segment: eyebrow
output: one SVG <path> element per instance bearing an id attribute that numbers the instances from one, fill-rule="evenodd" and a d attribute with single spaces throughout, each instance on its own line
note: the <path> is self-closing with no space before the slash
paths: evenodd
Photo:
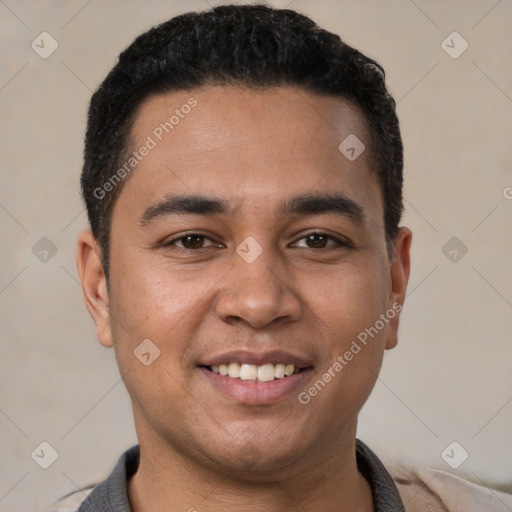
<path id="1" fill-rule="evenodd" d="M 348 218 L 360 224 L 363 220 L 364 208 L 357 202 L 343 194 L 315 193 L 306 193 L 288 199 L 277 208 L 276 212 L 278 216 L 283 217 L 291 215 L 305 215 L 334 214 Z M 156 219 L 170 215 L 183 214 L 204 215 L 236 215 L 240 207 L 232 207 L 227 200 L 215 197 L 194 194 L 190 195 L 180 195 L 168 196 L 145 209 L 139 220 L 141 226 L 146 226 Z"/>
<path id="2" fill-rule="evenodd" d="M 342 194 L 316 193 L 309 193 L 296 196 L 285 202 L 278 210 L 278 214 L 282 216 L 297 214 L 328 214 L 330 213 L 350 218 L 358 223 L 362 222 L 364 215 L 364 209 L 358 202 Z"/>

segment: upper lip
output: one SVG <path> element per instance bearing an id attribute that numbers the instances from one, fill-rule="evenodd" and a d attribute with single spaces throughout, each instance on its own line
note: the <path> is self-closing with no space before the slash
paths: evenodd
<path id="1" fill-rule="evenodd" d="M 281 363 L 288 364 L 292 364 L 297 368 L 305 368 L 313 366 L 312 362 L 310 358 L 298 355 L 288 351 L 279 350 L 260 352 L 241 350 L 236 350 L 222 353 L 205 359 L 199 366 L 211 366 L 236 362 L 240 364 L 250 364 L 258 366 L 265 364 L 276 364 Z"/>

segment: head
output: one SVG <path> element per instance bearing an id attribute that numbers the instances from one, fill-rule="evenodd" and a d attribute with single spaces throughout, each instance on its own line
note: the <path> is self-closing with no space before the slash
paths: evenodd
<path id="1" fill-rule="evenodd" d="M 186 457 L 212 465 L 254 471 L 285 468 L 320 453 L 343 435 L 354 434 L 357 414 L 375 383 L 385 349 L 396 345 L 399 315 L 408 279 L 410 231 L 399 227 L 402 210 L 402 146 L 394 102 L 386 88 L 382 67 L 299 13 L 262 6 L 221 6 L 209 11 L 178 16 L 140 36 L 127 48 L 91 100 L 81 183 L 92 232 L 80 235 L 78 261 L 87 304 L 102 344 L 113 347 L 132 401 L 139 439 L 155 447 L 162 443 Z M 301 372 L 272 383 L 233 383 L 215 373 L 217 365 L 246 362 L 258 367 L 266 363 L 293 363 Z"/>

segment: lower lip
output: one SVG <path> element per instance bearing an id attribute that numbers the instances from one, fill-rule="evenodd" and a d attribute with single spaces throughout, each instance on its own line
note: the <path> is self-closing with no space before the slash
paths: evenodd
<path id="1" fill-rule="evenodd" d="M 285 398 L 293 393 L 297 394 L 297 389 L 300 388 L 310 372 L 309 368 L 302 371 L 296 374 L 267 382 L 255 382 L 243 381 L 237 378 L 233 378 L 215 373 L 201 366 L 201 371 L 215 387 L 225 394 L 239 403 L 255 405 L 276 402 Z"/>

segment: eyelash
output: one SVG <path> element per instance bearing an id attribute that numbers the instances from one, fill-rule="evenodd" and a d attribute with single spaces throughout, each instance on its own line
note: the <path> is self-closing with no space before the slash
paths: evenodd
<path id="1" fill-rule="evenodd" d="M 327 239 L 335 242 L 334 247 L 333 245 L 325 247 L 318 248 L 304 247 L 303 248 L 315 250 L 326 250 L 331 249 L 335 247 L 342 248 L 348 248 L 352 246 L 347 242 L 327 233 L 319 231 L 314 231 L 304 235 L 294 242 L 294 244 L 309 237 L 313 235 L 320 235 L 326 237 Z M 201 237 L 205 240 L 209 240 L 213 242 L 215 241 L 206 235 L 199 233 L 192 232 L 185 235 L 180 236 L 162 244 L 163 247 L 169 247 L 176 246 L 176 242 L 181 241 L 189 237 Z M 210 247 L 201 247 L 197 249 L 192 249 L 180 246 L 180 248 L 187 251 L 191 251 L 196 252 L 202 249 L 206 249 Z"/>

